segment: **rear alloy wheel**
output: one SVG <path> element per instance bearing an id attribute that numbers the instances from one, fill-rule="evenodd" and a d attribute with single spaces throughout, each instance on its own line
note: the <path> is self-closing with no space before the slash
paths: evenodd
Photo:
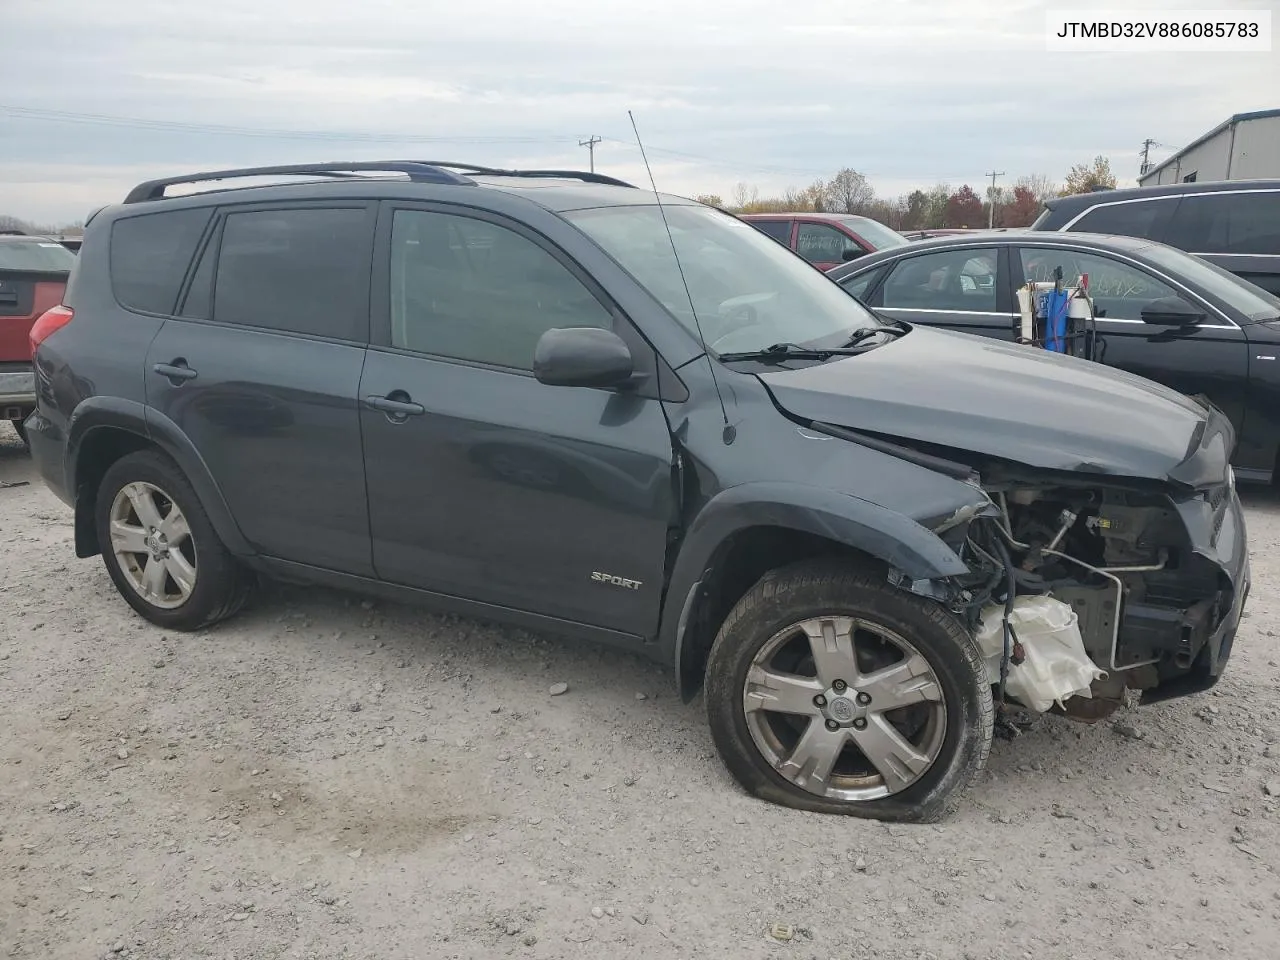
<path id="1" fill-rule="evenodd" d="M 197 557 L 187 518 L 174 500 L 160 488 L 146 482 L 138 481 L 126 485 L 117 492 L 110 508 L 110 535 L 113 554 L 129 585 L 149 604 L 169 610 L 179 607 L 189 599 L 197 583 Z"/>
<path id="2" fill-rule="evenodd" d="M 798 808 L 890 820 L 932 820 L 941 816 L 951 795 L 967 786 L 981 770 L 991 745 L 993 709 L 989 680 L 977 646 L 960 624 L 937 604 L 897 590 L 867 572 L 828 562 L 810 562 L 770 573 L 737 604 L 722 628 L 708 662 L 706 689 L 713 736 L 730 771 L 748 789 L 762 798 Z"/>
<path id="3" fill-rule="evenodd" d="M 173 462 L 156 451 L 142 451 L 123 457 L 107 470 L 95 500 L 98 540 L 108 572 L 121 595 L 140 614 L 157 625 L 180 630 L 192 630 L 207 626 L 238 611 L 249 595 L 253 580 L 221 543 L 187 479 Z"/>

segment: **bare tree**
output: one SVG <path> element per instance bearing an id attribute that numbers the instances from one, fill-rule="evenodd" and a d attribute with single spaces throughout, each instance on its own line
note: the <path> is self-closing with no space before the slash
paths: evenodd
<path id="1" fill-rule="evenodd" d="M 14 216 L 0 214 L 0 230 L 16 231 L 20 231 L 25 233 L 34 232 L 33 225 Z"/>
<path id="2" fill-rule="evenodd" d="M 862 212 L 874 198 L 874 190 L 862 174 L 851 168 L 843 168 L 826 184 L 826 191 L 831 207 L 836 211 L 854 214 Z"/>
<path id="3" fill-rule="evenodd" d="M 1046 175 L 1040 174 L 1034 174 L 1020 177 L 1014 183 L 1015 189 L 1020 187 L 1029 192 L 1036 200 L 1042 204 L 1047 200 L 1057 197 L 1060 189 L 1059 185 Z"/>
<path id="4" fill-rule="evenodd" d="M 735 185 L 733 197 L 733 208 L 738 211 L 745 211 L 759 202 L 759 192 L 757 188 L 744 182 L 740 182 Z"/>
<path id="5" fill-rule="evenodd" d="M 804 205 L 803 209 L 818 212 L 825 212 L 831 209 L 829 201 L 828 185 L 820 179 L 814 182 L 800 194 Z"/>

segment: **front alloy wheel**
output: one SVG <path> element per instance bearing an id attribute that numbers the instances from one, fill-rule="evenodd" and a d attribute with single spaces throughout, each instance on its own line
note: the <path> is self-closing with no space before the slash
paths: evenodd
<path id="1" fill-rule="evenodd" d="M 743 706 L 752 740 L 767 762 L 792 784 L 818 796 L 841 801 L 873 800 L 900 792 L 918 780 L 938 758 L 946 731 L 946 710 L 942 686 L 927 660 L 907 641 L 879 623 L 845 616 L 812 617 L 785 628 L 767 641 L 753 659 L 744 687 Z"/>
<path id="2" fill-rule="evenodd" d="M 712 736 L 728 769 L 746 790 L 769 801 L 801 809 L 896 821 L 930 821 L 943 816 L 953 796 L 971 783 L 984 766 L 992 741 L 994 708 L 985 662 L 971 634 L 941 605 L 890 586 L 882 573 L 837 560 L 814 560 L 771 571 L 739 600 L 721 627 L 708 659 L 704 684 Z"/>

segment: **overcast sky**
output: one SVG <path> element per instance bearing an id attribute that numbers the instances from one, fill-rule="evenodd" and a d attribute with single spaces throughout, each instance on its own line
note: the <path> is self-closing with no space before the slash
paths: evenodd
<path id="1" fill-rule="evenodd" d="M 808 0 L 788 14 L 781 3 L 756 0 L 592 0 L 409 2 L 405 0 L 0 0 L 0 212 L 41 220 L 74 221 L 97 205 L 117 201 L 137 180 L 191 170 L 303 160 L 407 157 L 530 166 L 588 165 L 578 140 L 598 134 L 597 169 L 633 180 L 644 178 L 625 111 L 633 109 L 660 187 L 669 192 L 730 194 L 740 180 L 774 192 L 851 166 L 868 176 L 882 196 L 942 181 L 982 188 L 984 171 L 1063 176 L 1071 164 L 1106 154 L 1122 182 L 1134 178 L 1143 137 L 1167 144 L 1159 159 L 1236 112 L 1280 107 L 1280 52 L 1247 54 L 1046 54 L 1044 11 L 1070 4 L 998 0 Z M 1229 0 L 1233 9 L 1275 9 L 1277 0 Z M 1124 9 L 1167 9 L 1175 3 L 1123 0 Z"/>

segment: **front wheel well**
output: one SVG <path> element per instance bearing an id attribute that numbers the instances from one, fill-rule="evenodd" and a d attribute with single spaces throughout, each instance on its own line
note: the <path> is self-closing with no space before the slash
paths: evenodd
<path id="1" fill-rule="evenodd" d="M 736 604 L 769 571 L 806 559 L 837 558 L 887 576 L 888 569 L 884 561 L 839 541 L 803 531 L 783 527 L 757 526 L 737 531 L 720 544 L 710 560 L 686 622 L 677 665 L 679 687 L 682 698 L 688 703 L 701 688 L 707 659 L 720 627 Z"/>
<path id="2" fill-rule="evenodd" d="M 76 456 L 75 471 L 75 545 L 77 557 L 84 558 L 94 556 L 101 552 L 95 521 L 96 498 L 101 481 L 112 464 L 128 454 L 144 449 L 159 449 L 150 440 L 132 431 L 115 427 L 99 427 L 88 433 L 81 442 Z"/>

